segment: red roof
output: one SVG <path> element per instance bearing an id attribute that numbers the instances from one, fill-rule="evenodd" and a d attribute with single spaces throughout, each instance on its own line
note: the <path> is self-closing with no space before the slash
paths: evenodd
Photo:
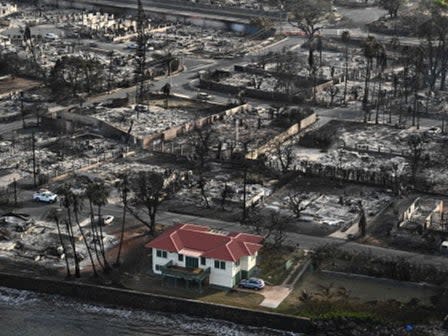
<path id="1" fill-rule="evenodd" d="M 168 229 L 162 234 L 147 244 L 145 247 L 158 249 L 188 255 L 190 253 L 198 256 L 234 262 L 238 261 L 241 257 L 253 255 L 262 247 L 261 243 L 265 237 L 250 234 L 233 232 L 231 233 L 225 233 L 214 231 L 208 227 L 191 224 L 178 224 Z"/>

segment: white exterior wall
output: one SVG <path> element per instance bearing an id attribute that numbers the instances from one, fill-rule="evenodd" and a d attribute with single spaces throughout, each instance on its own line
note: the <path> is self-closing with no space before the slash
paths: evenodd
<path id="1" fill-rule="evenodd" d="M 238 266 L 233 262 L 225 261 L 225 269 L 215 268 L 215 259 L 206 258 L 206 264 L 202 266 L 200 257 L 198 257 L 199 263 L 199 268 L 204 269 L 210 268 L 210 274 L 209 283 L 218 286 L 230 288 L 234 286 L 233 279 L 240 271 L 249 271 L 256 266 L 257 254 L 254 255 L 242 257 Z M 164 266 L 171 261 L 173 265 L 176 265 L 185 268 L 186 256 L 185 254 L 182 262 L 178 260 L 178 253 L 173 253 L 167 252 L 167 258 L 157 257 L 157 249 L 152 249 L 152 271 L 156 274 L 161 274 L 161 271 L 156 270 L 156 265 Z M 221 262 L 223 260 L 217 260 Z"/>
<path id="2" fill-rule="evenodd" d="M 233 287 L 234 264 L 233 262 L 225 261 L 226 265 L 225 270 L 219 269 L 214 267 L 214 259 L 207 259 L 207 263 L 211 263 L 210 268 L 211 270 L 209 283 L 212 284 L 219 286 L 226 287 L 230 288 Z"/>
<path id="3" fill-rule="evenodd" d="M 252 268 L 256 266 L 257 258 L 257 252 L 255 255 L 251 256 L 246 256 L 241 258 L 241 270 L 248 271 L 252 269 Z"/>
<path id="4" fill-rule="evenodd" d="M 173 264 L 178 265 L 184 267 L 185 259 L 185 257 L 183 263 L 178 262 L 178 255 L 177 253 L 173 253 L 167 252 L 167 258 L 157 257 L 157 251 L 156 249 L 152 249 L 152 268 L 153 272 L 157 274 L 161 274 L 161 271 L 157 271 L 156 269 L 156 265 L 160 265 L 162 266 L 166 265 L 169 261 L 173 260 Z"/>
<path id="5" fill-rule="evenodd" d="M 209 283 L 215 285 L 225 287 L 233 287 L 233 278 L 240 270 L 240 266 L 236 266 L 234 262 L 225 261 L 226 265 L 224 270 L 214 267 L 215 260 L 213 259 L 206 258 L 206 264 L 204 265 L 201 264 L 201 259 L 202 258 L 198 257 L 199 261 L 199 268 L 204 269 L 210 268 L 210 274 Z M 157 249 L 152 249 L 152 271 L 156 274 L 161 274 L 161 271 L 156 270 L 156 265 L 164 266 L 170 261 L 172 261 L 174 265 L 177 265 L 181 267 L 185 267 L 186 256 L 185 254 L 182 263 L 178 259 L 178 253 L 173 253 L 167 252 L 167 258 L 157 257 Z"/>

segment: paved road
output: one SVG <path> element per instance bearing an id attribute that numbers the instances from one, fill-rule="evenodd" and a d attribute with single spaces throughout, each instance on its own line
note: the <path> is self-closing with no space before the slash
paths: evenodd
<path id="1" fill-rule="evenodd" d="M 361 244 L 354 242 L 348 242 L 341 239 L 326 237 L 317 237 L 288 232 L 286 243 L 291 246 L 299 246 L 305 249 L 314 249 L 328 245 L 338 245 L 341 249 L 355 253 L 369 253 L 373 256 L 386 258 L 399 257 L 407 258 L 406 260 L 417 265 L 424 264 L 431 264 L 439 268 L 448 270 L 448 257 L 428 255 L 403 251 Z M 238 223 L 227 222 L 218 220 L 194 216 L 180 214 L 169 212 L 160 212 L 157 217 L 157 221 L 161 224 L 170 225 L 181 222 L 205 225 L 224 231 L 248 231 L 246 227 L 242 226 Z"/>
<path id="2" fill-rule="evenodd" d="M 334 237 L 319 237 L 300 234 L 292 232 L 288 232 L 285 244 L 294 247 L 300 246 L 302 248 L 310 250 L 329 245 L 335 245 L 344 250 L 355 254 L 360 253 L 368 253 L 375 257 L 390 258 L 396 258 L 400 257 L 404 258 L 408 261 L 417 265 L 428 264 L 435 266 L 440 269 L 448 270 L 448 257 L 433 255 L 427 255 L 399 250 L 368 245 L 361 244 Z M 235 222 L 228 222 L 220 220 L 165 211 L 159 211 L 157 214 L 157 223 L 169 226 L 178 223 L 189 223 L 209 226 L 215 229 L 226 231 L 240 231 L 251 232 L 251 228 Z M 37 220 L 44 220 L 51 208 L 57 207 L 57 205 L 49 205 L 27 201 L 19 212 L 27 213 Z M 122 208 L 118 205 L 111 203 L 104 207 L 103 212 L 104 215 L 112 215 L 119 219 L 122 214 Z M 120 228 L 114 224 L 106 227 L 107 233 L 113 234 L 118 232 Z M 24 191 L 21 196 L 25 199 L 31 200 L 32 191 Z M 141 224 L 135 224 L 132 226 L 127 226 L 128 230 L 141 226 L 143 228 Z M 82 221 L 89 217 L 87 213 L 80 217 Z"/>
<path id="3" fill-rule="evenodd" d="M 1 123 L 0 126 L 0 135 L 3 134 L 12 132 L 18 130 L 22 128 L 22 120 L 17 120 L 19 121 L 16 121 L 8 123 Z"/>
<path id="4" fill-rule="evenodd" d="M 364 120 L 364 112 L 362 109 L 362 102 L 355 102 L 346 107 L 336 107 L 331 109 L 323 108 L 316 108 L 314 109 L 319 117 L 323 118 L 341 120 L 363 122 Z M 420 126 L 423 128 L 427 128 L 435 126 L 441 126 L 442 120 L 420 117 Z M 389 118 L 388 114 L 384 115 L 380 113 L 379 123 L 393 125 L 398 124 L 399 118 L 399 114 L 392 114 L 392 123 L 388 123 Z M 409 116 L 406 120 L 404 116 L 402 120 L 406 125 L 410 128 L 412 120 Z M 375 115 L 374 111 L 372 114 L 371 123 L 374 123 Z"/>
<path id="5" fill-rule="evenodd" d="M 191 83 L 197 76 L 199 70 L 210 70 L 231 68 L 236 64 L 246 63 L 252 61 L 258 54 L 270 51 L 276 52 L 286 48 L 291 48 L 303 43 L 305 39 L 298 37 L 288 37 L 264 48 L 256 50 L 242 57 L 238 57 L 233 59 L 209 60 L 204 60 L 187 57 L 183 63 L 187 66 L 186 70 L 170 77 L 161 77 L 149 82 L 153 91 L 158 91 L 167 83 L 172 83 L 172 93 L 191 97 L 195 97 L 199 90 L 195 87 Z M 135 95 L 135 86 L 114 90 L 109 94 L 105 94 L 87 99 L 87 104 L 98 103 L 113 98 L 123 97 L 127 95 Z M 224 94 L 212 91 L 208 91 L 216 98 L 212 101 L 223 104 L 227 103 L 229 98 L 228 94 Z M 270 103 L 267 101 L 264 102 L 257 99 L 257 102 L 266 103 Z"/>

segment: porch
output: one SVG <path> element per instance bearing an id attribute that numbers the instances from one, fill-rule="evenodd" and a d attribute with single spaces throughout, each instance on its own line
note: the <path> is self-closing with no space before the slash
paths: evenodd
<path id="1" fill-rule="evenodd" d="M 162 282 L 166 283 L 170 280 L 172 280 L 174 284 L 174 287 L 177 287 L 178 283 L 185 283 L 186 288 L 190 288 L 190 283 L 197 284 L 200 292 L 202 292 L 202 287 L 204 282 L 208 282 L 210 274 L 210 267 L 204 269 L 197 267 L 183 267 L 175 265 L 171 259 L 166 265 L 159 267 L 162 274 Z"/>

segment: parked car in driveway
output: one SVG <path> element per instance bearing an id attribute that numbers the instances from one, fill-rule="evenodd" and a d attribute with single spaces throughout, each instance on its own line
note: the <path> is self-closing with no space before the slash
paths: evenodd
<path id="1" fill-rule="evenodd" d="M 263 280 L 262 279 L 254 278 L 250 278 L 248 279 L 244 279 L 240 281 L 239 286 L 240 288 L 244 288 L 251 289 L 260 290 L 264 288 L 265 284 Z"/>
<path id="2" fill-rule="evenodd" d="M 44 189 L 42 189 L 37 192 L 33 194 L 33 200 L 35 201 L 49 203 L 54 203 L 57 201 L 58 195 L 51 192 L 51 191 Z"/>

